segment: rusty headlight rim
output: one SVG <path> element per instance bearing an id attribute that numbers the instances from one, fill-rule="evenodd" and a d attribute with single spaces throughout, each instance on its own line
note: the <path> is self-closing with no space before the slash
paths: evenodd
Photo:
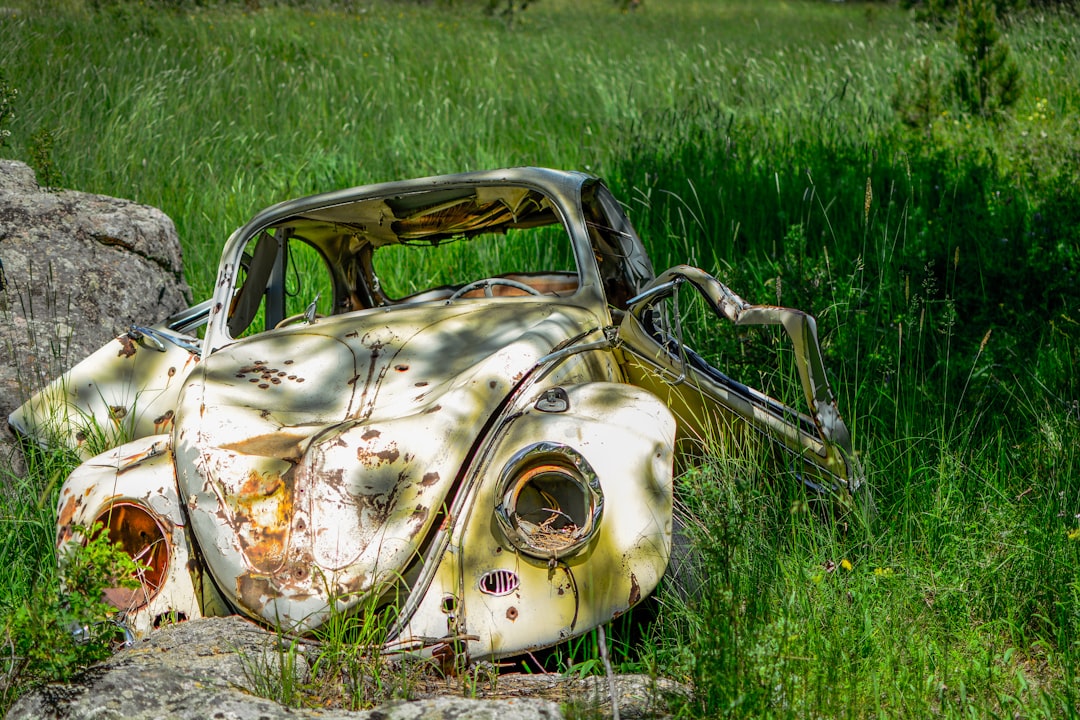
<path id="1" fill-rule="evenodd" d="M 127 497 L 110 502 L 99 511 L 92 526 L 100 524 L 101 532 L 108 533 L 111 544 L 119 543 L 123 551 L 141 567 L 135 578 L 140 585 L 133 589 L 117 587 L 105 590 L 105 599 L 119 610 L 131 612 L 146 606 L 160 593 L 168 577 L 171 560 L 170 533 L 162 519 L 153 509 L 138 501 Z"/>
<path id="2" fill-rule="evenodd" d="M 507 541 L 520 552 L 537 559 L 554 560 L 572 555 L 584 548 L 596 534 L 602 516 L 604 503 L 603 492 L 595 471 L 583 455 L 571 446 L 556 442 L 547 441 L 533 444 L 517 452 L 506 464 L 501 474 L 496 496 L 495 517 Z M 555 500 L 556 507 L 549 507 L 550 501 L 530 510 L 520 506 L 525 498 Z M 531 521 L 523 515 L 532 515 Z"/>

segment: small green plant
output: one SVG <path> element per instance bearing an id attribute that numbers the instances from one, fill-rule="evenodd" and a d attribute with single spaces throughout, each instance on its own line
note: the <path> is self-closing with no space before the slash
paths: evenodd
<path id="1" fill-rule="evenodd" d="M 42 682 L 69 680 L 77 672 L 109 656 L 117 640 L 123 637 L 123 629 L 113 622 L 118 610 L 104 599 L 106 591 L 115 588 L 135 588 L 138 584 L 135 578 L 138 568 L 134 560 L 97 527 L 92 529 L 78 528 L 79 533 L 90 538 L 85 544 L 74 546 L 62 556 L 57 570 L 43 570 L 27 601 L 17 608 L 4 627 L 4 646 L 9 650 L 4 675 L 0 677 L 0 699 L 9 702 L 24 689 Z"/>
<path id="2" fill-rule="evenodd" d="M 1009 46 L 1001 37 L 992 0 L 960 0 L 958 4 L 955 41 L 964 63 L 955 75 L 958 98 L 972 114 L 988 117 L 1014 106 L 1021 94 L 1020 71 Z"/>
<path id="3" fill-rule="evenodd" d="M 335 603 L 331 603 L 332 615 L 315 633 L 320 646 L 312 662 L 313 690 L 318 697 L 334 699 L 343 706 L 355 710 L 369 708 L 396 695 L 395 680 L 399 677 L 382 652 L 395 612 L 391 607 L 382 605 L 380 593 L 372 591 L 359 607 L 348 613 L 338 611 Z"/>
<path id="4" fill-rule="evenodd" d="M 298 659 L 302 657 L 300 642 L 295 638 L 289 637 L 279 630 L 273 647 L 264 650 L 260 656 L 241 655 L 240 661 L 251 692 L 256 696 L 272 700 L 286 707 L 303 707 L 306 700 L 305 694 L 306 680 L 300 668 L 302 664 Z"/>
<path id="5" fill-rule="evenodd" d="M 38 182 L 41 187 L 50 190 L 60 188 L 61 174 L 53 158 L 54 144 L 54 133 L 46 128 L 41 128 L 30 138 L 30 163 L 36 173 Z"/>
<path id="6" fill-rule="evenodd" d="M 15 117 L 15 104 L 18 94 L 18 89 L 12 86 L 5 77 L 1 68 L 0 70 L 0 148 L 9 146 L 11 133 L 7 126 Z"/>
<path id="7" fill-rule="evenodd" d="M 928 135 L 932 134 L 933 122 L 938 119 L 943 111 L 943 95 L 944 75 L 936 61 L 927 55 L 923 55 L 915 61 L 908 75 L 898 75 L 891 100 L 892 107 L 904 124 L 914 129 L 923 131 Z"/>
<path id="8" fill-rule="evenodd" d="M 352 710 L 367 709 L 392 698 L 410 696 L 413 682 L 420 673 L 434 669 L 430 663 L 409 663 L 399 660 L 390 661 L 383 652 L 388 632 L 396 612 L 394 604 L 386 602 L 393 589 L 386 593 L 372 592 L 358 606 L 347 612 L 340 610 L 335 602 L 330 603 L 331 615 L 307 640 L 301 640 L 279 629 L 274 647 L 257 657 L 244 657 L 242 661 L 250 690 L 253 694 L 270 699 L 290 707 L 340 707 Z"/>

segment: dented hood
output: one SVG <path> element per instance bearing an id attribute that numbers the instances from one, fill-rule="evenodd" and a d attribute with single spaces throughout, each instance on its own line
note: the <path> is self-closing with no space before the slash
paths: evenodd
<path id="1" fill-rule="evenodd" d="M 370 311 L 315 322 L 239 341 L 205 359 L 189 378 L 180 401 L 174 438 L 179 483 L 191 513 L 192 526 L 216 581 L 242 598 L 243 606 L 269 621 L 306 629 L 322 622 L 332 596 L 341 610 L 397 578 L 411 562 L 488 419 L 542 355 L 599 324 L 594 316 L 579 308 L 523 299 Z"/>

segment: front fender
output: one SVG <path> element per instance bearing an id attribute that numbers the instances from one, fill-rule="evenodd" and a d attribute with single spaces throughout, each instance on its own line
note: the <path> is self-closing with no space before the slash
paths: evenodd
<path id="1" fill-rule="evenodd" d="M 149 327 L 137 327 L 107 343 L 35 394 L 9 416 L 9 425 L 20 435 L 43 447 L 64 447 L 77 453 L 82 460 L 89 460 L 97 453 L 130 440 L 170 432 L 179 394 L 184 380 L 200 360 L 195 338 L 183 333 L 203 323 L 206 307 L 204 303 Z"/>
<path id="2" fill-rule="evenodd" d="M 402 643 L 422 637 L 467 636 L 469 658 L 502 657 L 543 647 L 582 634 L 622 613 L 650 594 L 664 573 L 670 556 L 672 511 L 672 466 L 676 421 L 658 398 L 636 387 L 617 383 L 598 382 L 539 389 L 522 411 L 508 418 L 469 473 L 477 477 L 450 532 L 449 552 L 443 553 L 433 580 L 416 609 L 399 638 Z M 507 498 L 519 493 L 521 479 L 546 461 L 587 467 L 586 476 L 595 477 L 601 511 L 586 542 L 567 543 L 567 552 L 523 549 L 521 538 L 512 538 L 505 522 Z M 589 513 L 573 511 L 564 505 L 579 527 L 588 522 Z M 592 491 L 582 490 L 580 497 L 589 497 Z M 535 497 L 551 497 L 542 490 Z"/>
<path id="3" fill-rule="evenodd" d="M 61 556 L 83 542 L 83 532 L 100 522 L 103 530 L 144 568 L 137 575 L 141 585 L 134 590 L 115 588 L 106 591 L 106 598 L 124 613 L 125 625 L 138 636 L 144 635 L 164 619 L 190 619 L 226 613 L 225 604 L 202 569 L 188 533 L 186 516 L 179 501 L 169 435 L 157 435 L 141 438 L 103 453 L 82 464 L 70 475 L 60 491 L 57 527 L 57 547 Z"/>

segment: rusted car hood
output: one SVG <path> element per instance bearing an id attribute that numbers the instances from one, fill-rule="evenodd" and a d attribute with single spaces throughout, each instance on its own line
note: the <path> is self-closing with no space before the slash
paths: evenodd
<path id="1" fill-rule="evenodd" d="M 594 315 L 578 308 L 524 300 L 501 303 L 464 303 L 368 312 L 369 322 L 357 323 L 357 316 L 341 316 L 238 342 L 211 355 L 190 375 L 180 400 L 174 439 L 179 484 L 191 512 L 192 524 L 215 578 L 265 619 L 295 626 L 317 626 L 332 597 L 348 596 L 351 600 L 396 578 L 410 564 L 489 417 L 539 358 L 570 338 L 599 325 Z"/>

